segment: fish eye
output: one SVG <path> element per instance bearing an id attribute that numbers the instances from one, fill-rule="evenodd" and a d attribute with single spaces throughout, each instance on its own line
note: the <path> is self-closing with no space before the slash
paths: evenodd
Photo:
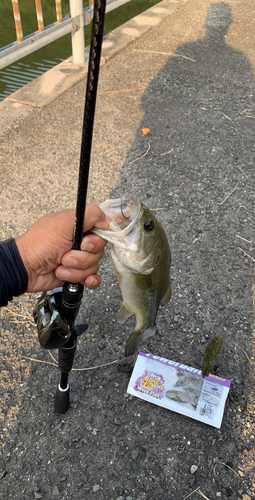
<path id="1" fill-rule="evenodd" d="M 154 226 L 154 224 L 153 220 L 149 219 L 144 223 L 144 228 L 146 231 L 150 231 L 153 230 Z"/>

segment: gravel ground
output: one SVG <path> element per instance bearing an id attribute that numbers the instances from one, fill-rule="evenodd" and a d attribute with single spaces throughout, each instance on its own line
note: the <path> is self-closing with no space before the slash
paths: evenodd
<path id="1" fill-rule="evenodd" d="M 247 500 L 255 498 L 255 427 L 254 360 L 255 336 L 253 311 L 254 283 L 254 219 L 255 197 L 254 183 L 255 149 L 254 145 L 255 83 L 254 27 L 255 9 L 252 0 L 229 0 L 225 3 L 200 0 L 183 2 L 179 9 L 101 68 L 89 191 L 89 199 L 98 203 L 110 196 L 117 197 L 123 192 L 135 194 L 152 209 L 166 230 L 172 254 L 171 276 L 173 291 L 171 302 L 157 313 L 158 334 L 143 346 L 151 352 L 199 368 L 206 343 L 216 334 L 224 335 L 223 349 L 217 360 L 217 374 L 231 379 L 232 383 L 220 431 L 125 394 L 136 356 L 125 361 L 123 353 L 125 343 L 134 325 L 133 317 L 121 326 L 115 321 L 122 296 L 110 260 L 108 248 L 101 265 L 102 286 L 97 291 L 86 291 L 78 320 L 88 322 L 89 328 L 79 341 L 73 370 L 70 375 L 71 407 L 65 415 L 54 414 L 54 400 L 59 374 L 49 353 L 40 348 L 31 314 L 36 299 L 33 294 L 21 296 L 0 311 L 1 357 L 1 431 L 0 496 L 5 499 L 47 499 L 149 500 L 220 499 Z M 2 138 L 1 184 L 2 190 L 1 239 L 21 233 L 42 214 L 75 205 L 85 85 L 81 83 L 43 110 L 36 110 L 22 125 Z M 151 132 L 145 137 L 140 130 L 147 126 Z M 197 465 L 197 471 L 191 472 L 191 465 Z"/>

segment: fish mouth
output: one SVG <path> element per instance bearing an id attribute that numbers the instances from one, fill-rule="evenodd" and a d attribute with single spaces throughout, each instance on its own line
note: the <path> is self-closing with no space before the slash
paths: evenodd
<path id="1" fill-rule="evenodd" d="M 125 196 L 117 199 L 110 199 L 99 205 L 102 211 L 112 219 L 107 230 L 100 229 L 92 227 L 91 232 L 96 234 L 119 247 L 123 248 L 127 246 L 127 242 L 125 245 L 123 239 L 127 237 L 132 232 L 142 215 L 141 202 L 133 195 L 129 196 Z"/>

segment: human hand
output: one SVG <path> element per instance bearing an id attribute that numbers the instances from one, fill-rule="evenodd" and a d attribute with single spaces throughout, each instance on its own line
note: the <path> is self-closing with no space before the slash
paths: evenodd
<path id="1" fill-rule="evenodd" d="M 99 260 L 103 257 L 106 241 L 93 234 L 87 234 L 83 239 L 81 245 L 81 251 L 77 250 L 72 250 L 72 245 L 75 216 L 75 209 L 68 209 L 57 213 L 52 213 L 42 217 L 25 233 L 15 239 L 20 255 L 28 274 L 28 279 L 27 292 L 32 292 L 47 291 L 57 287 L 62 286 L 65 281 L 76 283 L 81 283 L 89 288 L 94 289 L 100 285 L 101 279 L 97 274 L 99 267 Z M 84 233 L 88 232 L 93 226 L 104 229 L 108 228 L 107 218 L 98 206 L 94 204 L 86 204 Z"/>

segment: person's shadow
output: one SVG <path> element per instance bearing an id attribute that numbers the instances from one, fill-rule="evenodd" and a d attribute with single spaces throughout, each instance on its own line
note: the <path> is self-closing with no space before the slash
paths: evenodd
<path id="1" fill-rule="evenodd" d="M 150 145 L 150 149 L 146 156 L 134 165 L 143 175 L 142 187 L 137 185 L 136 190 L 143 195 L 153 196 L 158 179 L 158 174 L 164 172 L 165 181 L 157 195 L 163 194 L 164 188 L 171 190 L 173 176 L 177 169 L 180 174 L 187 174 L 191 181 L 195 167 L 199 169 L 213 169 L 211 187 L 215 190 L 218 184 L 217 201 L 219 201 L 224 192 L 219 181 L 227 174 L 223 167 L 224 162 L 239 166 L 254 161 L 254 120 L 248 117 L 255 114 L 254 75 L 251 65 L 243 53 L 235 50 L 226 44 L 225 38 L 232 19 L 231 7 L 225 2 L 212 3 L 208 11 L 205 24 L 206 32 L 204 38 L 179 46 L 150 84 L 144 93 L 141 102 L 145 113 L 128 157 L 127 163 Z M 155 167 L 153 174 L 146 176 L 146 167 L 150 161 Z M 151 131 L 148 136 L 142 137 L 141 127 L 148 127 Z M 127 179 L 126 190 L 130 190 L 130 183 Z M 235 174 L 242 172 L 236 168 Z"/>
<path id="2" fill-rule="evenodd" d="M 169 306 L 175 310 L 167 312 L 168 305 L 161 312 L 172 324 L 174 315 L 180 315 L 185 329 L 176 328 L 176 337 L 185 344 L 185 334 L 202 327 L 210 335 L 222 332 L 222 328 L 233 335 L 231 342 L 239 334 L 235 326 L 241 310 L 247 310 L 247 305 L 250 301 L 252 282 L 251 261 L 246 258 L 246 267 L 239 246 L 248 252 L 254 230 L 252 218 L 252 195 L 254 188 L 254 141 L 255 89 L 253 68 L 245 54 L 228 46 L 225 38 L 232 21 L 232 11 L 228 3 L 216 2 L 209 7 L 205 24 L 205 36 L 198 40 L 180 45 L 151 81 L 141 100 L 144 115 L 124 164 L 119 183 L 114 190 L 113 197 L 123 189 L 126 193 L 134 193 L 150 208 L 165 228 L 171 248 L 173 268 L 171 272 L 173 282 L 173 296 Z M 197 315 L 193 314 L 197 306 L 195 294 L 203 297 Z M 142 136 L 141 129 L 146 127 L 151 130 L 148 135 Z M 248 321 L 252 324 L 252 312 Z M 237 234 L 246 241 L 239 240 Z M 164 325 L 159 326 L 163 332 Z"/>

